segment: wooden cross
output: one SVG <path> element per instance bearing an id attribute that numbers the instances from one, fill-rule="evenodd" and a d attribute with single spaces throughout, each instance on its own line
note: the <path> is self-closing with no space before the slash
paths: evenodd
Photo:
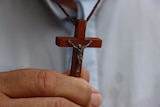
<path id="1" fill-rule="evenodd" d="M 83 52 L 84 48 L 89 47 L 93 47 L 100 48 L 102 44 L 102 40 L 98 38 L 85 38 L 86 28 L 86 24 L 87 24 L 86 20 L 77 20 L 75 28 L 75 32 L 74 37 L 56 37 L 56 45 L 60 46 L 61 47 L 73 47 L 72 62 L 71 67 L 71 71 L 70 75 L 72 76 L 79 77 L 81 73 L 82 62 L 83 56 Z"/>

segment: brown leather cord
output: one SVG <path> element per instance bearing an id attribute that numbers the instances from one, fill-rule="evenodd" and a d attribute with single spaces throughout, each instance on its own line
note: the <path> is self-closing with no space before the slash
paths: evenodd
<path id="1" fill-rule="evenodd" d="M 75 26 L 76 24 L 76 22 L 67 12 L 61 5 L 58 1 L 59 0 L 53 0 L 58 6 L 67 17 Z M 91 17 L 96 9 L 101 0 L 98 0 L 97 2 L 90 13 L 86 20 L 88 22 Z"/>
<path id="2" fill-rule="evenodd" d="M 97 2 L 90 13 L 86 20 L 88 22 L 92 15 L 96 9 L 101 0 L 98 0 Z"/>

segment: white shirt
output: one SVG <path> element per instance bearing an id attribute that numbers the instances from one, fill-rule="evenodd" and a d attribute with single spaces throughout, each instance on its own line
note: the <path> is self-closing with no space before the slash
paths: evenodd
<path id="1" fill-rule="evenodd" d="M 32 67 L 43 68 L 54 69 L 59 71 L 63 71 L 64 69 L 64 63 L 63 59 L 65 59 L 64 55 L 64 49 L 60 48 L 55 45 L 55 37 L 59 35 L 67 35 L 67 33 L 60 22 L 57 18 L 53 16 L 52 12 L 48 11 L 49 9 L 45 7 L 46 6 L 42 3 L 38 1 L 34 0 L 30 0 L 20 1 L 22 0 L 7 1 L 3 0 L 5 1 L 1 1 L 0 6 L 0 61 L 0 69 L 1 71 L 21 68 Z"/>
<path id="2" fill-rule="evenodd" d="M 62 71 L 66 70 L 65 65 L 66 67 L 66 50 L 65 48 L 61 48 L 55 45 L 55 37 L 58 36 L 70 36 L 72 32 L 68 32 L 68 29 L 65 28 L 61 22 L 64 19 L 57 19 L 60 17 L 55 17 L 55 13 L 54 15 L 50 10 L 49 12 L 49 8 L 45 6 L 43 2 L 38 1 L 34 0 L 13 0 L 15 1 L 10 0 L 6 1 L 7 0 L 3 0 L 0 4 L 0 71 L 5 71 L 22 68 L 40 68 L 53 69 L 58 71 Z M 98 88 L 97 64 L 96 55 L 96 50 L 92 49 L 89 49 L 86 55 L 85 55 L 87 59 L 87 57 L 90 59 L 84 60 L 84 66 L 86 66 L 91 72 L 91 84 Z M 93 30 L 88 30 L 87 34 L 95 36 L 95 31 Z M 92 17 L 91 21 L 92 20 L 88 26 L 92 27 L 94 30 L 94 22 Z M 82 3 L 81 8 L 82 10 L 84 7 L 84 2 L 80 2 Z M 82 13 L 85 17 L 87 13 L 83 10 L 84 11 Z M 69 62 L 68 60 L 67 63 Z"/>

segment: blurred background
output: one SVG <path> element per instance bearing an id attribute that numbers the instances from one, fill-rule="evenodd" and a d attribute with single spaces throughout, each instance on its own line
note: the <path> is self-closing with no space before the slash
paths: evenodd
<path id="1" fill-rule="evenodd" d="M 99 73 L 100 91 L 103 96 L 103 102 L 102 107 L 160 107 L 160 29 L 160 0 L 104 0 L 100 7 L 99 11 L 97 13 L 97 19 L 96 23 L 97 35 L 103 39 L 103 47 L 99 50 L 102 52 L 98 52 L 99 56 Z"/>

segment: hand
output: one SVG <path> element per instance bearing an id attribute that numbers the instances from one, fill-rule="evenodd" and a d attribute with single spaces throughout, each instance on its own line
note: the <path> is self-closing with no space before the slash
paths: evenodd
<path id="1" fill-rule="evenodd" d="M 101 97 L 99 93 L 88 84 L 89 76 L 83 76 L 87 74 L 87 71 L 83 69 L 82 72 L 82 77 L 78 78 L 67 76 L 63 74 L 58 73 L 54 71 L 41 69 L 19 69 L 21 70 L 16 70 L 8 72 L 1 72 L 0 75 L 0 107 L 97 107 L 100 105 L 101 101 Z M 83 80 L 86 79 L 87 81 Z"/>

